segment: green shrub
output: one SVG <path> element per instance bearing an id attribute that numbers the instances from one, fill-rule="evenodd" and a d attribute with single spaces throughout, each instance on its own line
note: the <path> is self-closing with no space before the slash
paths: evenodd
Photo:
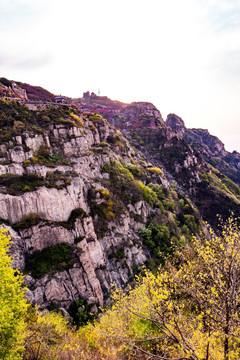
<path id="1" fill-rule="evenodd" d="M 11 195 L 18 195 L 30 190 L 32 191 L 43 184 L 43 178 L 39 178 L 38 175 L 34 174 L 24 174 L 21 176 L 13 174 L 2 174 L 4 175 L 0 175 L 0 185 L 4 186 L 5 188 L 5 192 Z M 26 190 L 25 186 L 28 186 L 27 190 Z M 1 191 L 4 192 L 4 190 Z"/>
<path id="2" fill-rule="evenodd" d="M 104 124 L 104 120 L 102 116 L 98 114 L 93 114 L 95 115 L 88 115 L 88 119 L 94 123 L 95 124 Z"/>
<path id="3" fill-rule="evenodd" d="M 29 271 L 34 278 L 41 278 L 50 272 L 54 273 L 62 270 L 71 268 L 73 261 L 73 254 L 71 245 L 67 243 L 61 243 L 54 246 L 45 248 L 41 251 L 35 251 L 33 254 L 26 257 L 26 261 L 25 272 L 29 274 Z"/>
<path id="4" fill-rule="evenodd" d="M 122 213 L 123 207 L 121 203 L 118 203 L 108 190 L 91 188 L 88 193 L 88 200 L 90 207 L 90 215 L 94 218 L 94 222 L 96 231 L 98 238 L 103 237 L 108 229 L 108 222 L 114 219 L 118 215 Z M 99 203 L 96 202 L 96 197 L 98 193 L 103 201 Z"/>
<path id="5" fill-rule="evenodd" d="M 88 305 L 85 299 L 79 298 L 80 299 L 76 299 L 71 305 L 69 309 L 69 312 L 73 319 L 73 323 L 78 327 L 84 326 L 85 325 L 90 322 L 94 320 L 94 316 L 91 312 L 91 309 L 95 304 Z"/>
<path id="6" fill-rule="evenodd" d="M 110 144 L 115 145 L 117 143 L 121 142 L 122 139 L 120 135 L 116 133 L 117 134 L 111 135 L 110 134 L 107 138 L 107 142 Z"/>
<path id="7" fill-rule="evenodd" d="M 164 201 L 163 199 L 163 204 L 166 209 L 170 211 L 174 211 L 175 207 L 175 203 L 174 200 L 166 199 Z"/>
<path id="8" fill-rule="evenodd" d="M 159 200 L 163 200 L 165 197 L 164 193 L 163 192 L 163 187 L 158 184 L 154 184 L 150 183 L 152 184 L 148 184 L 148 187 L 153 190 Z"/>
<path id="9" fill-rule="evenodd" d="M 28 214 L 23 216 L 20 222 L 14 224 L 13 226 L 14 230 L 18 231 L 19 230 L 30 228 L 30 227 L 38 225 L 41 220 L 41 217 L 39 213 L 30 213 Z"/>
<path id="10" fill-rule="evenodd" d="M 72 229 L 77 218 L 78 219 L 82 219 L 88 216 L 85 211 L 81 208 L 77 208 L 73 210 L 72 211 L 70 215 L 68 220 L 64 222 L 59 222 L 58 225 L 62 226 L 69 230 L 73 230 Z"/>
<path id="11" fill-rule="evenodd" d="M 117 249 L 117 250 L 112 252 L 108 257 L 109 259 L 113 259 L 114 258 L 118 261 L 120 261 L 124 259 L 125 257 L 125 253 L 123 248 L 119 248 L 121 249 Z"/>
<path id="12" fill-rule="evenodd" d="M 36 174 L 24 174 L 21 176 L 13 174 L 6 174 L 0 175 L 0 184 L 6 188 L 1 191 L 13 195 L 20 195 L 25 192 L 32 191 L 36 190 L 38 187 L 45 186 L 50 188 L 54 188 L 61 189 L 71 184 L 71 178 L 78 175 L 74 172 L 69 172 L 63 173 L 57 170 L 54 173 L 48 172 L 45 178 L 40 177 Z M 35 158 L 32 158 L 32 161 L 39 161 Z M 25 164 L 28 165 L 28 163 Z"/>
<path id="13" fill-rule="evenodd" d="M 144 175 L 144 171 L 138 166 L 136 165 L 130 164 L 125 167 L 132 173 L 135 178 L 140 178 Z"/>
<path id="14" fill-rule="evenodd" d="M 112 193 L 118 197 L 119 197 L 119 201 L 123 202 L 126 207 L 129 203 L 133 204 L 139 201 L 144 200 L 148 202 L 153 205 L 157 199 L 157 196 L 154 191 L 140 181 L 139 180 L 135 180 L 133 175 L 131 171 L 120 163 L 116 161 L 111 161 L 105 164 L 102 169 L 103 172 L 108 172 L 110 176 L 111 181 L 109 185 L 110 185 Z M 136 167 L 133 171 L 136 171 Z"/>
<path id="15" fill-rule="evenodd" d="M 52 168 L 58 165 L 62 165 L 71 166 L 71 164 L 66 157 L 63 156 L 59 154 L 55 154 L 51 155 L 47 152 L 47 148 L 45 151 L 45 155 L 38 154 L 38 155 L 28 159 L 23 162 L 23 166 L 26 167 L 36 164 L 43 165 L 47 166 Z"/>
<path id="16" fill-rule="evenodd" d="M 50 156 L 50 151 L 49 147 L 45 144 L 41 144 L 41 145 L 38 151 L 37 152 L 37 157 L 41 156 L 45 158 L 49 158 Z"/>
<path id="17" fill-rule="evenodd" d="M 141 181 L 135 180 L 135 184 L 136 183 L 142 198 L 144 200 L 150 204 L 150 205 L 154 205 L 157 199 L 157 196 L 155 192 L 150 188 L 142 183 Z"/>
<path id="18" fill-rule="evenodd" d="M 138 232 L 143 241 L 143 244 L 151 250 L 153 257 L 157 259 L 157 264 L 165 262 L 165 257 L 173 253 L 174 248 L 173 245 L 179 241 L 174 232 L 169 225 L 165 224 L 159 224 L 154 221 L 150 223 L 147 227 L 140 228 Z M 172 239 L 175 239 L 175 243 L 172 245 Z"/>

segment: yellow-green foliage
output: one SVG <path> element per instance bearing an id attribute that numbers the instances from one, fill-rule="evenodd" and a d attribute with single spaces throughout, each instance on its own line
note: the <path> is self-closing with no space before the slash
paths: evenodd
<path id="1" fill-rule="evenodd" d="M 95 115 L 90 115 L 88 116 L 89 120 L 93 122 L 95 124 L 104 124 L 105 122 L 103 117 L 99 114 L 93 114 Z"/>
<path id="2" fill-rule="evenodd" d="M 110 174 L 112 184 L 114 184 L 113 192 L 118 195 L 125 204 L 130 203 L 136 203 L 137 201 L 144 200 L 153 205 L 157 198 L 157 194 L 151 189 L 147 186 L 143 184 L 140 180 L 135 180 L 134 174 L 141 175 L 141 169 L 132 165 L 127 167 L 123 166 L 120 162 L 112 161 L 108 164 L 104 164 L 103 171 L 109 172 Z"/>
<path id="3" fill-rule="evenodd" d="M 76 331 L 61 314 L 53 312 L 39 312 L 36 308 L 32 308 L 29 312 L 26 320 L 27 324 L 27 329 L 25 333 L 25 345 L 24 360 L 31 360 L 35 359 L 44 360 L 100 360 L 118 360 L 117 354 L 118 349 L 114 344 L 110 344 L 97 328 L 90 324 Z"/>
<path id="4" fill-rule="evenodd" d="M 84 125 L 84 124 L 81 118 L 72 112 L 71 111 L 70 115 L 75 121 L 78 127 L 83 127 Z"/>
<path id="5" fill-rule="evenodd" d="M 134 179 L 135 183 L 140 191 L 142 198 L 150 204 L 152 205 L 156 202 L 157 198 L 157 196 L 155 192 L 149 187 L 145 185 L 140 181 L 139 180 L 135 180 Z"/>
<path id="6" fill-rule="evenodd" d="M 163 172 L 160 168 L 156 167 L 148 167 L 147 169 L 148 171 L 156 173 L 160 175 L 164 173 Z"/>
<path id="7" fill-rule="evenodd" d="M 105 201 L 104 202 L 100 204 L 101 218 L 109 221 L 113 219 L 115 216 L 116 215 L 113 208 L 115 204 L 115 202 L 113 198 L 108 190 L 100 189 L 96 190 L 101 194 L 101 198 Z"/>
<path id="8" fill-rule="evenodd" d="M 146 270 L 144 277 L 138 278 L 135 288 L 130 290 L 127 294 L 120 290 L 114 293 L 115 304 L 103 314 L 96 328 L 108 341 L 117 344 L 122 344 L 126 346 L 129 352 L 138 351 L 136 356 L 129 357 L 137 359 L 145 352 L 149 359 L 157 355 L 159 359 L 164 354 L 163 359 L 200 359 L 235 360 L 240 358 L 240 316 L 239 312 L 240 300 L 240 229 L 233 220 L 229 219 L 228 223 L 224 225 L 221 236 L 216 236 L 210 228 L 210 238 L 207 240 L 203 238 L 195 238 L 186 248 L 176 252 L 175 256 L 162 267 L 156 275 Z"/>
<path id="9" fill-rule="evenodd" d="M 236 196 L 234 194 L 222 181 L 217 175 L 217 173 L 212 173 L 214 172 L 208 174 L 209 177 L 210 185 L 214 190 L 217 193 L 222 193 L 227 196 L 233 199 L 234 202 L 240 203 Z"/>
<path id="10" fill-rule="evenodd" d="M 119 354 L 123 348 L 122 344 L 117 344 L 113 341 L 107 339 L 98 324 L 95 326 L 89 323 L 86 327 L 80 328 L 76 336 L 70 343 L 72 349 L 72 353 L 73 359 L 80 360 L 119 360 Z"/>
<path id="11" fill-rule="evenodd" d="M 134 178 L 133 174 L 130 171 L 130 170 L 123 166 L 120 162 L 116 161 L 115 164 L 115 165 L 117 169 L 117 173 L 118 171 L 119 175 L 122 175 L 127 178 L 126 179 L 130 181 L 135 179 Z"/>
<path id="12" fill-rule="evenodd" d="M 109 147 L 109 144 L 105 142 L 102 142 L 98 144 L 98 146 L 103 147 Z"/>
<path id="13" fill-rule="evenodd" d="M 125 167 L 134 175 L 134 177 L 140 178 L 144 175 L 144 171 L 138 166 L 134 164 L 130 164 Z"/>
<path id="14" fill-rule="evenodd" d="M 71 347 L 69 344 L 69 340 L 74 338 L 74 332 L 72 331 L 68 322 L 61 314 L 53 312 L 38 312 L 37 308 L 32 308 L 29 313 L 26 319 L 27 325 L 27 329 L 25 333 L 25 345 L 24 360 L 41 359 L 41 360 L 62 359 L 68 359 L 67 354 L 71 351 Z"/>
<path id="15" fill-rule="evenodd" d="M 49 116 L 43 115 L 42 116 L 42 121 L 46 122 L 47 123 L 51 121 L 49 120 L 51 120 Z"/>
<path id="16" fill-rule="evenodd" d="M 24 320 L 27 312 L 27 303 L 24 297 L 25 292 L 22 288 L 23 277 L 19 272 L 11 268 L 11 264 L 12 260 L 7 253 L 10 241 L 10 237 L 6 235 L 6 230 L 0 229 L 0 358 L 7 360 L 17 360 L 22 358 L 24 336 L 25 324 Z"/>

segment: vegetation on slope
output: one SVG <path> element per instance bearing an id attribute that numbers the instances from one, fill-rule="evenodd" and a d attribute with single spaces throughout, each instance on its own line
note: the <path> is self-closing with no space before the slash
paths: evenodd
<path id="1" fill-rule="evenodd" d="M 128 352 L 130 359 L 162 359 L 167 360 L 176 359 L 195 360 L 206 359 L 231 360 L 239 358 L 239 322 L 240 260 L 240 229 L 231 218 L 228 223 L 224 225 L 219 236 L 210 231 L 211 235 L 209 239 L 201 238 L 193 238 L 192 242 L 186 247 L 178 250 L 155 275 L 148 271 L 137 281 L 137 285 L 126 294 L 121 289 L 114 294 L 115 303 L 112 308 L 102 315 L 100 322 L 95 325 L 99 331 L 111 344 L 122 345 L 122 349 Z"/>
<path id="2" fill-rule="evenodd" d="M 228 178 L 226 174 L 221 172 L 206 162 L 204 162 L 200 153 L 193 149 L 182 139 L 175 137 L 167 140 L 164 128 L 153 131 L 152 129 L 135 129 L 135 131 L 129 133 L 129 137 L 134 146 L 145 151 L 146 155 L 150 156 L 153 162 L 162 164 L 176 181 L 178 185 L 188 192 L 189 196 L 200 212 L 203 219 L 209 222 L 212 226 L 216 226 L 216 222 L 217 214 L 220 214 L 226 220 L 233 210 L 237 218 L 240 214 L 240 208 L 239 195 L 240 189 L 238 185 Z"/>
<path id="3" fill-rule="evenodd" d="M 209 134 L 207 130 L 197 129 L 186 129 L 184 136 L 184 140 L 193 148 L 201 154 L 205 160 L 217 169 L 228 178 L 235 182 L 239 187 L 240 183 L 240 169 L 238 163 L 239 163 L 240 155 L 235 151 L 231 153 L 225 152 L 223 143 L 216 137 Z M 219 147 L 225 155 L 223 156 L 219 150 L 218 152 Z"/>
<path id="4" fill-rule="evenodd" d="M 23 299 L 24 291 L 20 290 L 21 278 L 14 276 L 14 272 L 10 267 L 10 259 L 6 254 L 6 245 L 9 240 L 2 232 L 1 239 L 1 268 L 5 273 L 7 281 L 3 278 L 0 292 L 1 314 L 0 349 L 2 359 L 49 360 L 56 358 L 60 360 L 85 360 L 90 359 L 111 360 L 126 359 L 203 360 L 234 360 L 240 357 L 239 329 L 240 317 L 239 311 L 240 301 L 239 297 L 240 287 L 240 228 L 233 219 L 229 219 L 217 236 L 211 229 L 209 238 L 193 238 L 189 245 L 178 249 L 173 256 L 168 258 L 163 266 L 154 274 L 146 270 L 136 280 L 135 287 L 127 291 L 117 290 L 113 295 L 114 304 L 108 309 L 103 311 L 98 320 L 77 330 L 64 318 L 58 313 L 52 312 L 48 313 L 39 311 L 31 307 L 26 314 L 26 303 Z M 84 302 L 78 302 L 79 308 L 84 308 Z M 8 296 L 10 288 L 13 293 L 12 298 Z M 82 311 L 79 315 L 83 319 Z"/>
<path id="5" fill-rule="evenodd" d="M 46 129 L 52 124 L 63 124 L 67 126 L 73 126 L 82 127 L 83 123 L 81 119 L 77 116 L 77 112 L 74 108 L 70 108 L 67 106 L 63 106 L 59 107 L 54 105 L 49 106 L 46 110 L 38 111 L 29 110 L 28 107 L 23 105 L 18 102 L 4 101 L 0 99 L 0 143 L 6 142 L 10 140 L 13 140 L 13 136 L 19 135 L 27 130 L 31 132 L 39 134 L 43 134 Z"/>
<path id="6" fill-rule="evenodd" d="M 129 214 L 139 225 L 138 239 L 130 239 L 137 243 L 139 236 L 151 257 L 145 265 L 155 273 L 147 272 L 128 296 L 120 292 L 117 296 L 117 307 L 109 311 L 95 326 L 90 325 L 83 331 L 73 332 L 59 315 L 48 316 L 35 313 L 32 324 L 28 318 L 29 335 L 26 344 L 25 359 L 50 359 L 56 357 L 60 359 L 87 358 L 118 358 L 117 352 L 126 352 L 131 358 L 150 357 L 160 358 L 176 356 L 188 359 L 221 359 L 221 350 L 225 355 L 224 360 L 231 359 L 238 355 L 238 344 L 234 333 L 232 338 L 222 332 L 223 328 L 213 329 L 208 312 L 209 308 L 201 307 L 203 302 L 207 304 L 215 299 L 215 287 L 209 287 L 209 274 L 216 271 L 213 265 L 218 259 L 205 258 L 206 242 L 196 239 L 192 241 L 192 234 L 197 235 L 202 228 L 201 217 L 190 200 L 173 183 L 169 189 L 164 186 L 161 177 L 164 173 L 158 166 L 150 166 L 143 162 L 138 163 L 129 157 L 131 164 L 119 161 L 114 156 L 102 167 L 103 177 L 95 180 L 101 184 L 90 187 L 88 193 L 88 202 L 98 238 L 105 236 L 109 230 L 111 221 L 117 223 L 128 209 L 140 202 L 150 209 L 149 216 L 145 219 L 131 210 Z M 239 214 L 239 187 L 214 168 L 202 163 L 201 158 L 181 139 L 174 138 L 168 143 L 162 129 L 145 129 L 132 134 L 135 145 L 156 160 L 156 164 L 161 161 L 185 191 L 189 191 L 191 197 L 198 206 L 203 217 L 212 223 L 216 223 L 216 214 L 220 212 L 225 219 L 233 209 Z M 84 125 L 84 118 L 80 118 L 77 113 L 67 107 L 50 107 L 43 111 L 31 111 L 18 103 L 0 102 L 0 120 L 2 127 L 0 134 L 0 142 L 5 143 L 14 140 L 15 136 L 26 131 L 44 134 L 50 124 L 63 124 L 68 127 L 76 126 L 80 128 Z M 27 257 L 26 270 L 37 278 L 71 267 L 73 251 L 81 237 L 75 239 L 75 245 L 61 244 L 51 247 Z M 44 179 L 34 175 L 25 175 L 21 176 L 10 174 L 0 176 L 1 191 L 14 195 L 33 190 L 40 186 L 56 187 L 60 189 L 70 184 L 74 173 L 48 172 Z M 71 165 L 61 154 L 52 154 L 48 146 L 42 146 L 35 155 L 24 161 L 24 167 L 36 164 L 52 167 L 62 164 Z M 127 155 L 128 147 L 127 142 L 121 135 L 116 133 L 100 143 L 92 151 L 107 154 L 112 150 L 119 154 Z M 195 282 L 194 275 L 204 273 L 202 285 L 212 297 L 198 300 L 193 297 Z M 19 230 L 39 224 L 41 219 L 39 214 L 33 213 L 22 219 L 14 228 Z M 68 221 L 56 224 L 72 230 L 76 219 L 87 216 L 82 209 L 76 209 L 71 215 Z M 82 322 L 89 318 L 86 314 L 87 306 L 81 299 L 76 302 L 75 313 L 77 321 Z M 88 115 L 85 119 L 92 121 L 91 130 L 101 129 L 107 122 L 99 115 Z M 119 261 L 125 260 L 124 248 L 116 248 L 106 255 Z M 168 327 L 174 335 L 172 339 L 163 331 L 164 326 L 158 314 L 165 314 Z M 198 164 L 184 165 L 185 160 L 194 155 Z M 224 246 L 224 255 L 229 247 L 223 235 L 219 247 Z M 192 349 L 179 339 L 179 328 L 187 344 L 194 344 Z M 106 340 L 106 329 L 112 332 L 113 337 Z M 133 304 L 138 306 L 138 314 L 133 314 Z M 229 229 L 235 234 L 235 228 L 229 223 Z M 161 264 L 161 272 L 156 274 L 156 268 Z M 192 293 L 185 292 L 184 283 Z M 208 272 L 207 265 L 211 265 L 214 269 Z M 187 279 L 181 275 L 184 269 Z M 154 289 L 148 295 L 146 289 Z M 202 250 L 203 254 L 198 254 L 198 248 Z M 200 339 L 200 345 L 196 344 L 196 339 Z M 142 310 L 146 318 L 141 317 Z M 44 326 L 50 331 L 44 332 Z M 216 243 L 214 250 L 219 250 Z"/>

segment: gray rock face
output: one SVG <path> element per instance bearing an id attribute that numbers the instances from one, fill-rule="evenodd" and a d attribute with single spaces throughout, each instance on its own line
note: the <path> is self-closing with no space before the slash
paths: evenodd
<path id="1" fill-rule="evenodd" d="M 27 94 L 25 89 L 20 88 L 22 87 L 17 86 L 15 82 L 12 82 L 12 89 L 15 95 L 16 96 L 20 98 L 21 99 L 28 100 Z"/>
<path id="2" fill-rule="evenodd" d="M 86 204 L 83 198 L 84 184 L 81 179 L 73 179 L 72 184 L 65 189 L 61 190 L 58 190 L 54 188 L 50 189 L 42 187 L 33 192 L 29 192 L 25 193 L 21 196 L 14 196 L 6 194 L 0 194 L 0 217 L 7 219 L 12 223 L 19 222 L 23 216 L 33 213 L 39 213 L 42 218 L 54 221 L 67 221 L 73 209 L 82 207 L 86 211 Z"/>
<path id="3" fill-rule="evenodd" d="M 122 109 L 119 110 L 120 118 L 116 118 L 114 121 L 114 125 L 118 128 L 122 130 L 129 130 L 138 128 L 151 127 L 162 126 L 166 127 L 164 121 L 160 112 L 153 104 L 146 102 L 134 102 L 128 105 L 127 105 Z"/>
<path id="4" fill-rule="evenodd" d="M 61 226 L 50 225 L 50 226 L 43 224 L 45 223 L 41 223 L 36 226 L 26 229 L 20 231 L 21 237 L 24 244 L 24 252 L 30 254 L 36 251 L 40 251 L 47 247 L 51 247 L 60 243 L 64 243 L 74 244 L 74 235 L 68 231 L 68 230 Z"/>
<path id="5" fill-rule="evenodd" d="M 126 114 L 133 117 L 136 117 L 143 114 L 146 115 L 153 117 L 159 120 L 161 122 L 160 123 L 164 124 L 164 122 L 162 116 L 160 112 L 153 104 L 146 102 L 134 102 L 127 106 L 126 105 L 125 112 Z"/>
<path id="6" fill-rule="evenodd" d="M 223 156 L 224 157 L 228 154 L 225 150 L 224 145 L 216 136 L 212 136 L 207 129 L 190 129 L 189 132 L 188 136 L 191 136 L 191 134 L 195 135 L 197 138 L 198 143 L 202 145 L 202 149 L 206 154 L 211 155 Z"/>
<path id="7" fill-rule="evenodd" d="M 109 173 L 102 173 L 102 167 L 112 159 L 119 160 L 119 155 L 107 147 L 103 149 L 99 144 L 105 141 L 110 134 L 115 134 L 106 122 L 93 126 L 89 120 L 85 119 L 85 128 L 72 127 L 68 128 L 64 125 L 50 125 L 48 131 L 44 134 L 38 134 L 26 133 L 19 135 L 11 142 L 11 146 L 1 145 L 1 150 L 6 153 L 6 160 L 12 163 L 5 165 L 0 165 L 0 175 L 9 174 L 14 174 L 20 177 L 27 175 L 36 175 L 42 181 L 52 174 L 56 174 L 55 185 L 47 186 L 39 186 L 31 191 L 27 188 L 14 195 L 8 194 L 6 190 L 0 192 L 0 217 L 9 221 L 13 225 L 7 226 L 12 237 L 12 244 L 10 252 L 14 259 L 13 266 L 24 271 L 28 257 L 49 248 L 54 248 L 61 243 L 69 244 L 72 252 L 72 263 L 71 267 L 54 270 L 39 278 L 34 278 L 30 270 L 25 282 L 29 289 L 27 295 L 31 302 L 45 307 L 53 303 L 60 307 L 68 308 L 76 298 L 82 297 L 89 303 L 103 305 L 104 301 L 104 296 L 111 288 L 112 282 L 121 287 L 128 282 L 129 276 L 133 274 L 133 266 L 143 264 L 149 256 L 148 252 L 144 249 L 138 235 L 138 228 L 143 225 L 130 218 L 130 212 L 138 214 L 145 222 L 152 208 L 143 201 L 130 206 L 113 221 L 109 222 L 107 232 L 103 237 L 98 239 L 95 230 L 94 219 L 91 215 L 88 197 L 89 187 L 104 188 L 102 181 L 108 181 Z M 42 146 L 46 147 L 51 155 L 58 154 L 67 159 L 67 163 L 48 166 L 38 161 L 38 153 Z M 24 225 L 14 232 L 13 227 L 27 216 L 31 218 L 31 214 L 36 214 L 41 220 L 36 223 Z M 83 215 L 71 218 L 72 212 L 77 209 L 81 209 Z M 129 163 L 128 151 L 133 152 L 129 145 L 125 150 L 124 157 Z M 119 260 L 115 255 L 119 249 L 124 249 L 123 255 Z M 58 180 L 58 176 L 69 181 L 61 187 L 62 181 Z M 133 244 L 132 238 L 138 239 L 138 244 Z M 150 104 L 149 111 L 155 111 Z M 95 199 L 100 203 L 100 199 Z"/>
<path id="8" fill-rule="evenodd" d="M 178 116 L 174 114 L 169 114 L 167 117 L 166 122 L 166 126 L 170 127 L 176 134 L 180 139 L 184 134 L 186 129 L 185 126 L 185 125 L 182 119 Z"/>

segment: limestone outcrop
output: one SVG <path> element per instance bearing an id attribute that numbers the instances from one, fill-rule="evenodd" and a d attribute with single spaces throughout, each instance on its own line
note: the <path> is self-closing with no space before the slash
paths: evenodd
<path id="1" fill-rule="evenodd" d="M 208 153 L 216 159 L 219 154 L 236 168 L 234 175 L 237 179 L 240 161 L 238 153 L 226 153 L 223 146 L 203 130 L 189 133 L 180 117 L 170 113 L 165 124 L 161 114 L 152 104 L 144 102 L 128 104 L 113 102 L 109 99 L 95 96 L 84 97 L 84 107 L 90 100 L 111 107 L 106 114 L 112 125 L 99 114 L 67 105 L 40 104 L 33 110 L 16 102 L 0 102 L 0 110 L 2 129 L 0 133 L 0 224 L 9 229 L 12 239 L 10 253 L 13 258 L 13 266 L 24 272 L 30 301 L 42 307 L 58 307 L 68 311 L 75 299 L 82 298 L 91 307 L 91 311 L 97 311 L 97 305 L 107 305 L 112 284 L 124 288 L 145 263 L 151 268 L 156 268 L 163 260 L 162 255 L 171 253 L 173 245 L 187 243 L 193 234 L 203 231 L 202 218 L 212 220 L 212 209 L 224 209 L 224 216 L 233 207 L 237 216 L 239 210 L 238 189 L 202 159 Z M 192 137 L 201 139 L 196 147 Z"/>
<path id="2" fill-rule="evenodd" d="M 99 189 L 100 193 L 96 190 L 96 199 L 91 199 L 100 206 L 103 201 L 97 197 L 106 186 L 102 184 L 109 181 L 109 174 L 101 169 L 111 161 L 122 161 L 122 157 L 106 142 L 109 136 L 113 137 L 120 136 L 100 116 L 95 123 L 85 117 L 83 127 L 69 126 L 62 124 L 48 125 L 41 134 L 25 131 L 1 145 L 2 154 L 0 172 L 2 183 L 0 191 L 0 215 L 3 225 L 8 228 L 12 238 L 11 254 L 14 260 L 13 265 L 27 274 L 25 282 L 29 289 L 27 295 L 31 302 L 45 307 L 53 304 L 67 309 L 75 299 L 81 297 L 91 304 L 103 305 L 113 283 L 117 286 L 125 286 L 134 273 L 133 268 L 142 265 L 150 255 L 148 250 L 144 248 L 138 234 L 138 230 L 146 220 L 152 209 L 145 201 L 139 201 L 120 211 L 108 224 L 107 233 L 100 237 L 96 235 L 97 216 L 89 204 L 89 189 Z M 34 258 L 48 249 L 57 249 L 58 244 L 66 244 L 71 250 L 70 266 L 62 265 L 49 271 L 36 273 L 30 268 Z M 134 152 L 129 144 L 120 147 L 125 160 L 130 163 L 130 154 Z M 132 214 L 137 214 L 143 223 L 133 220 Z M 36 186 L 32 187 L 32 182 L 36 181 Z M 136 244 L 133 239 L 138 239 Z M 58 162 L 53 162 L 60 158 Z"/>

